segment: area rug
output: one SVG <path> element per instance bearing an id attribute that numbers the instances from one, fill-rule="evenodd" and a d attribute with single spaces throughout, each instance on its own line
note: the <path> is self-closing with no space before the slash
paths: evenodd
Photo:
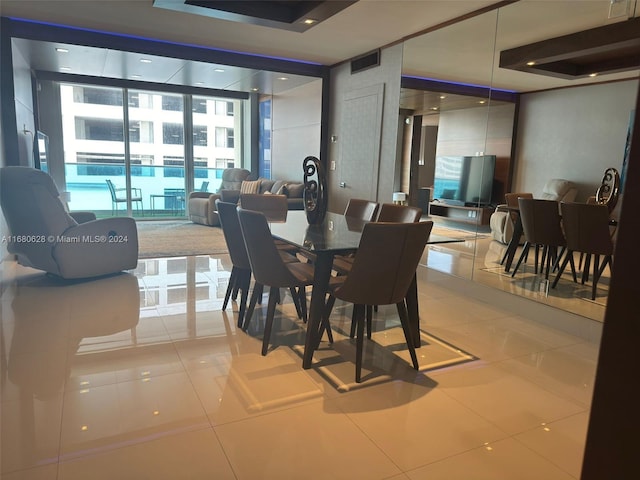
<path id="1" fill-rule="evenodd" d="M 222 231 L 219 227 L 211 227 L 193 223 L 189 221 L 173 221 L 143 221 L 137 222 L 139 246 L 139 258 L 151 258 L 198 255 L 210 255 L 223 254 L 228 252 Z"/>
<path id="2" fill-rule="evenodd" d="M 312 363 L 314 369 L 328 381 L 339 392 L 346 392 L 395 380 L 413 381 L 416 372 L 411 366 L 411 359 L 405 343 L 402 327 L 399 326 L 372 333 L 372 341 L 365 341 L 361 383 L 355 383 L 355 342 L 349 338 L 348 333 L 333 327 L 334 344 L 322 346 L 314 352 Z M 419 372 L 424 373 L 477 360 L 477 357 L 422 330 L 420 332 L 422 346 L 416 351 L 419 361 Z M 292 348 L 302 359 L 304 352 L 304 346 L 295 344 Z"/>

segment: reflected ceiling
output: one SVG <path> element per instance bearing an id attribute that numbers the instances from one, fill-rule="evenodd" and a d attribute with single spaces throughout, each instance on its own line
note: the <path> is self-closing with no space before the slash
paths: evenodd
<path id="1" fill-rule="evenodd" d="M 562 35 L 617 22 L 620 18 L 609 19 L 610 0 L 577 1 L 565 0 L 501 2 L 502 8 L 479 15 L 472 13 L 490 7 L 497 2 L 476 0 L 448 2 L 427 0 L 415 1 L 359 0 L 305 32 L 295 32 L 152 7 L 152 2 L 120 1 L 115 9 L 112 2 L 96 1 L 59 1 L 3 0 L 2 15 L 151 39 L 300 60 L 326 65 L 334 65 L 375 49 L 404 39 L 403 74 L 440 80 L 492 86 L 502 89 L 524 92 L 640 76 L 640 69 L 593 79 L 566 80 L 499 68 L 499 51 Z M 152 63 L 143 64 L 139 54 L 82 46 L 65 46 L 69 51 L 65 55 L 53 54 L 56 44 L 19 39 L 16 43 L 35 70 L 106 76 L 116 78 L 247 91 L 255 87 L 264 92 L 290 88 L 309 79 L 290 76 L 288 81 L 278 80 L 279 75 L 257 70 L 160 57 L 151 58 Z M 628 1 L 630 16 L 639 16 L 634 0 Z M 463 16 L 469 18 L 456 23 Z"/>

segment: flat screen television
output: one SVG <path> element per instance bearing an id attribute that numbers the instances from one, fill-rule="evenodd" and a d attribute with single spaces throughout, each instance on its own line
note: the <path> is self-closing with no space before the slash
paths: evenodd
<path id="1" fill-rule="evenodd" d="M 486 206 L 492 203 L 492 194 L 496 159 L 496 155 L 482 155 L 478 156 L 437 156 L 435 162 L 434 185 L 433 198 L 450 205 L 469 206 Z"/>

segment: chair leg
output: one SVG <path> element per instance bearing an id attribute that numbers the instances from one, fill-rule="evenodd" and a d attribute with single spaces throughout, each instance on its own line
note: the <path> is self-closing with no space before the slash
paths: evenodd
<path id="1" fill-rule="evenodd" d="M 520 265 L 524 259 L 528 256 L 528 252 L 531 245 L 529 242 L 525 242 L 523 249 L 519 258 L 515 266 L 511 276 L 514 277 Z"/>
<path id="2" fill-rule="evenodd" d="M 362 359 L 363 353 L 363 344 L 365 313 L 365 305 L 354 305 L 354 314 L 356 321 L 356 368 L 355 379 L 357 383 L 361 382 Z"/>
<path id="3" fill-rule="evenodd" d="M 330 325 L 329 319 L 333 308 L 335 303 L 335 298 L 333 295 L 329 295 L 325 305 L 325 310 L 322 318 L 322 322 L 319 333 L 318 337 L 318 341 L 315 347 L 317 349 L 325 331 L 327 332 L 328 339 L 330 343 L 334 342 L 332 332 Z"/>
<path id="4" fill-rule="evenodd" d="M 299 291 L 298 293 L 297 287 L 289 287 L 290 294 L 291 294 L 294 305 L 295 306 L 297 315 L 299 319 L 303 319 L 302 308 L 301 310 Z"/>
<path id="5" fill-rule="evenodd" d="M 565 257 L 561 265 L 551 286 L 551 288 L 555 288 L 561 276 L 565 269 L 567 264 L 570 260 L 570 258 L 573 264 L 573 251 L 569 250 L 568 249 Z"/>
<path id="6" fill-rule="evenodd" d="M 303 323 L 306 323 L 308 318 L 307 306 L 306 287 L 301 285 L 298 289 L 299 301 L 299 303 L 301 311 L 301 317 L 303 321 Z"/>
<path id="7" fill-rule="evenodd" d="M 239 287 L 241 291 L 241 297 L 239 309 L 238 325 L 244 325 L 244 319 L 246 311 L 247 305 L 247 301 L 250 285 L 251 275 L 251 271 L 241 271 L 239 277 L 238 282 L 240 285 Z"/>
<path id="8" fill-rule="evenodd" d="M 263 357 L 267 354 L 268 350 L 273 323 L 275 314 L 275 310 L 278 296 L 279 288 L 277 287 L 270 287 L 266 321 L 265 324 L 265 328 L 263 337 L 262 352 Z"/>
<path id="9" fill-rule="evenodd" d="M 593 275 L 592 290 L 592 294 L 591 299 L 595 301 L 597 290 L 597 284 L 599 279 L 600 265 L 599 266 L 600 259 L 600 255 L 596 254 L 595 253 L 593 261 Z"/>
<path id="10" fill-rule="evenodd" d="M 222 307 L 222 310 L 225 310 L 227 306 L 232 293 L 235 289 L 235 286 L 237 282 L 238 270 L 236 267 L 232 267 L 232 269 L 229 280 Z"/>
<path id="11" fill-rule="evenodd" d="M 366 318 L 367 334 L 367 338 L 371 340 L 372 334 L 372 322 L 373 310 L 373 306 L 367 304 L 366 309 Z"/>
<path id="12" fill-rule="evenodd" d="M 249 306 L 245 315 L 244 321 L 241 327 L 243 331 L 247 331 L 250 322 L 256 305 L 258 302 L 258 300 L 262 298 L 263 290 L 263 285 L 255 282 Z"/>
<path id="13" fill-rule="evenodd" d="M 396 304 L 401 323 L 413 365 L 413 366 L 417 371 L 419 368 L 419 366 L 416 353 L 411 331 L 409 325 L 407 308 L 404 302 L 400 302 Z"/>

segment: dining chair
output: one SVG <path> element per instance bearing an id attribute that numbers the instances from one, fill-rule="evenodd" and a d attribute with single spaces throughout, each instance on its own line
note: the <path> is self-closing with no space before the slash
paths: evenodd
<path id="1" fill-rule="evenodd" d="M 127 188 L 117 188 L 110 179 L 105 179 L 111 196 L 112 202 L 112 217 L 116 213 L 119 203 L 127 203 L 126 193 L 122 196 L 122 192 L 126 192 L 126 189 Z M 136 208 L 138 208 L 144 215 L 142 200 L 143 202 L 141 189 L 132 186 L 131 191 L 131 203 L 136 204 Z"/>
<path id="2" fill-rule="evenodd" d="M 519 197 L 518 201 L 520 214 L 525 240 L 520 256 L 514 268 L 511 276 L 514 277 L 523 261 L 526 261 L 530 247 L 535 247 L 534 273 L 538 274 L 538 265 L 540 265 L 540 272 L 545 272 L 545 278 L 549 279 L 549 272 L 557 266 L 558 259 L 566 246 L 566 241 L 562 228 L 558 202 L 553 200 L 536 199 Z M 542 257 L 539 263 L 540 250 L 542 250 Z"/>
<path id="3" fill-rule="evenodd" d="M 294 302 L 299 302 L 300 307 L 306 316 L 306 287 L 313 284 L 314 270 L 312 265 L 302 262 L 293 262 L 287 263 L 283 260 L 271 234 L 266 217 L 263 213 L 238 207 L 237 213 L 251 269 L 256 282 L 245 318 L 243 329 L 247 330 L 255 307 L 262 295 L 262 286 L 269 286 L 269 295 L 262 349 L 262 355 L 266 355 L 268 350 L 275 312 L 276 304 L 280 298 L 280 288 L 288 288 L 294 298 Z"/>
<path id="4" fill-rule="evenodd" d="M 416 207 L 387 203 L 380 205 L 376 221 L 381 222 L 411 223 L 420 221 L 422 214 L 422 210 Z M 347 275 L 352 268 L 354 256 L 337 256 L 334 260 L 334 270 L 340 275 Z M 367 305 L 366 310 L 366 321 L 368 338 L 371 338 L 372 332 L 373 310 L 377 310 L 377 305 Z M 350 337 L 354 338 L 355 334 L 356 322 L 354 317 L 351 326 Z"/>
<path id="5" fill-rule="evenodd" d="M 552 284 L 552 288 L 555 288 L 568 262 L 573 267 L 573 252 L 589 254 L 593 258 L 592 300 L 596 300 L 597 284 L 606 266 L 612 267 L 614 244 L 610 231 L 610 219 L 608 207 L 602 204 L 572 203 L 562 202 L 560 206 L 562 215 L 562 223 L 566 237 L 567 253 Z M 586 281 L 587 277 L 583 271 L 582 284 Z M 577 281 L 574 269 L 573 278 L 574 282 Z M 600 256 L 604 257 L 600 264 Z M 585 265 L 585 272 L 589 267 Z"/>
<path id="6" fill-rule="evenodd" d="M 353 198 L 349 200 L 344 212 L 344 215 L 348 217 L 358 218 L 364 221 L 373 221 L 376 217 L 379 207 L 378 202 Z"/>
<path id="7" fill-rule="evenodd" d="M 268 221 L 286 221 L 288 209 L 287 196 L 285 195 L 273 194 L 256 194 L 240 193 L 239 205 L 246 210 L 257 211 L 263 213 L 266 217 Z"/>
<path id="8" fill-rule="evenodd" d="M 378 222 L 414 223 L 419 221 L 422 216 L 422 209 L 411 206 L 388 203 L 384 203 L 379 207 L 379 211 L 376 220 Z"/>
<path id="9" fill-rule="evenodd" d="M 243 326 L 252 273 L 251 268 L 238 218 L 237 207 L 235 204 L 216 200 L 215 204 L 221 226 L 232 264 L 232 270 L 221 310 L 225 310 L 232 295 L 236 298 L 237 292 L 240 291 L 241 297 L 237 324 L 240 329 Z"/>
<path id="10" fill-rule="evenodd" d="M 361 381 L 365 311 L 367 305 L 396 305 L 401 324 L 414 369 L 419 369 L 412 331 L 409 321 L 405 299 L 433 226 L 432 220 L 427 222 L 403 223 L 372 222 L 365 225 L 353 265 L 348 275 L 332 277 L 329 287 L 330 294 L 325 312 L 324 325 L 328 325 L 331 310 L 336 298 L 353 304 L 356 327 L 356 383 Z"/>

